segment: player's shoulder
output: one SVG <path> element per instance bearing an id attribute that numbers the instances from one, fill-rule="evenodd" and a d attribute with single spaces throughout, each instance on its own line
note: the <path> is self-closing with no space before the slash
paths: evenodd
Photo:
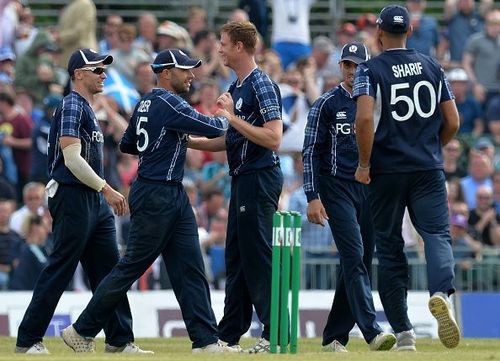
<path id="1" fill-rule="evenodd" d="M 64 97 L 62 102 L 61 105 L 63 109 L 81 109 L 86 102 L 85 98 L 75 91 L 72 91 Z"/>
<path id="2" fill-rule="evenodd" d="M 264 84 L 271 85 L 276 85 L 276 84 L 271 78 L 269 75 L 259 68 L 255 68 L 249 76 L 249 78 L 250 82 L 254 85 L 260 85 Z"/>

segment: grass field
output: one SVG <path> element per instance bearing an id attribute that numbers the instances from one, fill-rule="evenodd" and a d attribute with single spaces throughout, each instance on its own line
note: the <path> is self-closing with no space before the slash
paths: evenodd
<path id="1" fill-rule="evenodd" d="M 173 361 L 210 360 L 243 360 L 249 358 L 253 360 L 294 360 L 298 361 L 349 360 L 389 361 L 394 360 L 403 361 L 407 360 L 418 361 L 453 361 L 500 360 L 500 340 L 468 339 L 463 339 L 456 349 L 449 350 L 443 347 L 438 340 L 422 339 L 417 340 L 418 353 L 380 352 L 370 352 L 364 341 L 357 339 L 351 340 L 348 346 L 349 353 L 342 354 L 322 353 L 320 346 L 320 339 L 303 339 L 299 341 L 299 353 L 295 355 L 281 355 L 261 354 L 257 355 L 241 354 L 191 354 L 190 345 L 188 338 L 170 338 L 166 339 L 154 338 L 137 340 L 137 344 L 143 348 L 155 351 L 155 355 L 136 356 L 132 355 L 109 355 L 103 353 L 104 344 L 102 339 L 97 339 L 97 353 L 89 355 L 76 355 L 73 351 L 66 347 L 60 338 L 46 338 L 44 343 L 51 352 L 51 355 L 22 355 L 13 353 L 15 339 L 8 337 L 0 337 L 0 361 L 25 360 L 49 360 L 88 359 L 93 361 L 102 360 L 113 360 L 124 359 L 128 361 L 142 360 L 146 359 L 153 360 Z M 242 346 L 247 347 L 255 341 L 251 339 L 243 339 Z"/>

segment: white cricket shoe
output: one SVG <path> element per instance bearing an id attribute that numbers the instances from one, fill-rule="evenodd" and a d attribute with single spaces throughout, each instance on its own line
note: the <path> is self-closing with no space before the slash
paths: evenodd
<path id="1" fill-rule="evenodd" d="M 126 345 L 118 347 L 107 344 L 105 346 L 105 353 L 115 353 L 134 354 L 154 354 L 154 352 L 149 350 L 143 350 L 136 345 L 132 343 L 127 343 Z"/>
<path id="2" fill-rule="evenodd" d="M 415 333 L 413 329 L 411 329 L 411 330 L 399 332 L 400 333 L 396 333 L 396 337 L 397 341 L 396 345 L 394 349 L 396 351 L 408 351 L 412 352 L 416 351 L 416 337 Z"/>
<path id="3" fill-rule="evenodd" d="M 370 350 L 373 351 L 383 351 L 390 350 L 396 343 L 396 337 L 391 333 L 380 332 L 375 338 L 370 341 L 369 346 Z"/>
<path id="4" fill-rule="evenodd" d="M 222 341 L 217 341 L 217 342 L 198 348 L 194 348 L 192 349 L 192 353 L 219 353 L 240 352 L 233 348 L 227 346 L 227 342 L 225 345 Z"/>
<path id="5" fill-rule="evenodd" d="M 325 352 L 343 353 L 348 352 L 348 351 L 345 346 L 338 341 L 336 340 L 322 347 L 322 351 Z"/>
<path id="6" fill-rule="evenodd" d="M 15 349 L 15 353 L 38 354 L 48 354 L 50 353 L 46 347 L 44 346 L 42 342 L 38 342 L 29 347 L 24 347 L 16 346 Z"/>
<path id="7" fill-rule="evenodd" d="M 95 353 L 95 343 L 94 338 L 90 337 L 85 337 L 78 334 L 72 325 L 70 325 L 62 331 L 61 335 L 63 339 L 67 346 L 68 346 L 72 349 L 77 353 Z"/>

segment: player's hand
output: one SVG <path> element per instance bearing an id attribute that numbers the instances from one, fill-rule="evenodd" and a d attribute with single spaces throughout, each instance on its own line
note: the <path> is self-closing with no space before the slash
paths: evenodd
<path id="1" fill-rule="evenodd" d="M 327 217 L 326 211 L 322 203 L 319 199 L 316 199 L 309 202 L 307 210 L 307 218 L 310 223 L 318 224 L 325 227 L 324 220 L 328 220 L 328 215 Z"/>
<path id="2" fill-rule="evenodd" d="M 116 215 L 121 216 L 129 212 L 128 205 L 126 200 L 123 195 L 112 188 L 107 184 L 103 188 L 102 192 L 107 202 L 112 208 Z"/>
<path id="3" fill-rule="evenodd" d="M 222 108 L 228 111 L 229 113 L 233 113 L 234 109 L 234 103 L 231 94 L 227 92 L 223 92 L 218 98 L 217 101 L 217 105 Z"/>
<path id="4" fill-rule="evenodd" d="M 365 168 L 361 168 L 358 166 L 355 173 L 355 180 L 363 184 L 368 184 L 371 182 L 370 173 L 370 169 L 369 167 Z"/>

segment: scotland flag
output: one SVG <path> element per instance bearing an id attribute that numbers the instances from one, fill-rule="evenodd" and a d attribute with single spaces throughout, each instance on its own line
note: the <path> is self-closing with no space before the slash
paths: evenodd
<path id="1" fill-rule="evenodd" d="M 109 68 L 106 73 L 107 77 L 104 82 L 104 89 L 103 93 L 112 96 L 125 111 L 130 114 L 133 110 L 140 97 L 133 84 L 129 81 L 116 70 L 117 69 Z"/>

